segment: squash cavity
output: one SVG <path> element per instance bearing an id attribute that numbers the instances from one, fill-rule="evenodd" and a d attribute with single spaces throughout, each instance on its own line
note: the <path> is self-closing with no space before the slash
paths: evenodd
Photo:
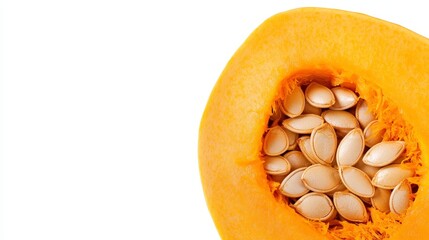
<path id="1" fill-rule="evenodd" d="M 349 73 L 343 70 L 330 70 L 313 69 L 311 70 L 302 70 L 285 79 L 280 85 L 278 93 L 272 105 L 272 114 L 267 117 L 267 129 L 271 126 L 279 125 L 279 117 L 275 115 L 282 111 L 281 104 L 292 91 L 298 87 L 307 86 L 312 82 L 316 82 L 326 86 L 335 87 L 340 86 L 356 92 L 360 98 L 365 100 L 371 113 L 378 119 L 377 130 L 383 133 L 382 137 L 383 141 L 405 141 L 405 150 L 400 159 L 400 164 L 408 169 L 412 169 L 415 173 L 412 177 L 407 178 L 412 185 L 412 194 L 410 194 L 411 204 L 408 209 L 412 209 L 414 200 L 418 195 L 418 188 L 421 178 L 425 171 L 423 167 L 421 156 L 421 152 L 418 141 L 415 136 L 412 125 L 404 120 L 402 116 L 401 111 L 394 103 L 394 102 L 383 95 L 382 89 L 374 84 L 361 78 L 356 74 Z M 353 223 L 341 218 L 328 221 L 314 221 L 308 220 L 307 223 L 318 230 L 322 234 L 332 239 L 382 239 L 391 237 L 394 233 L 401 225 L 407 214 L 397 214 L 390 212 L 382 212 L 371 206 L 367 205 L 368 209 L 369 218 L 368 222 L 362 223 Z M 291 201 L 280 193 L 279 189 L 281 181 L 275 181 L 271 175 L 267 175 L 268 179 L 268 184 L 275 199 L 282 203 L 286 203 L 286 207 L 294 208 L 292 203 L 297 199 Z M 264 155 L 263 150 L 260 154 Z"/>

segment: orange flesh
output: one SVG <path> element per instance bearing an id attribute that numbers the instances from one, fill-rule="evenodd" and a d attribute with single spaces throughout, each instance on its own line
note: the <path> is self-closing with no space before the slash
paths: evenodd
<path id="1" fill-rule="evenodd" d="M 208 207 L 221 237 L 228 239 L 362 239 L 380 236 L 396 239 L 419 239 L 429 234 L 425 219 L 429 216 L 429 179 L 425 173 L 428 164 L 429 126 L 425 112 L 429 107 L 429 70 L 426 63 L 429 58 L 429 40 L 396 25 L 359 14 L 328 9 L 305 8 L 279 14 L 269 19 L 252 34 L 231 59 L 214 88 L 201 122 L 199 140 L 199 159 L 201 178 Z M 292 86 L 314 79 L 331 81 L 332 85 L 355 83 L 360 95 L 368 101 L 370 107 L 387 128 L 385 139 L 404 139 L 407 143 L 407 165 L 418 170 L 420 177 L 411 180 L 419 185 L 419 192 L 404 218 L 371 211 L 372 223 L 357 225 L 343 222 L 341 228 L 330 227 L 323 223 L 315 223 L 306 220 L 292 210 L 275 191 L 276 183 L 267 180 L 261 160 L 262 139 L 274 102 L 288 94 Z"/>

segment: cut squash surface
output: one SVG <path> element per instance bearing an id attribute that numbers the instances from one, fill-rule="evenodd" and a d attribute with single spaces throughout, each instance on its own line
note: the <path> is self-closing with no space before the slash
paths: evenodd
<path id="1" fill-rule="evenodd" d="M 429 162 L 429 126 L 428 122 L 429 98 L 429 40 L 400 26 L 361 14 L 332 9 L 302 8 L 278 14 L 268 19 L 252 33 L 227 64 L 212 92 L 201 121 L 199 136 L 199 162 L 201 178 L 208 208 L 222 239 L 404 239 L 421 238 L 429 235 L 425 220 L 429 215 L 429 179 L 425 173 Z M 391 140 L 402 140 L 406 142 L 406 158 L 402 164 L 417 171 L 417 176 L 409 180 L 419 188 L 406 215 L 385 214 L 371 208 L 370 212 L 371 220 L 367 223 L 355 224 L 342 221 L 335 226 L 327 223 L 307 220 L 298 214 L 278 192 L 279 183 L 270 180 L 264 170 L 262 154 L 263 139 L 274 104 L 286 98 L 296 86 L 305 85 L 311 82 L 325 83 L 334 86 L 347 86 L 356 90 L 360 97 L 366 100 L 371 111 L 376 114 L 385 132 L 383 138 Z"/>

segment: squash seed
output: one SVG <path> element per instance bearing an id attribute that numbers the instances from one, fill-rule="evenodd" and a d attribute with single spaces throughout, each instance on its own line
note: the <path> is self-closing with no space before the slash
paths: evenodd
<path id="1" fill-rule="evenodd" d="M 346 166 L 353 166 L 358 162 L 362 155 L 365 148 L 363 133 L 360 128 L 355 128 L 346 135 L 341 141 L 339 145 L 337 150 L 336 157 L 337 163 L 339 167 Z"/>
<path id="2" fill-rule="evenodd" d="M 354 167 L 346 166 L 339 168 L 339 174 L 342 181 L 349 191 L 361 197 L 366 197 L 368 198 L 373 196 L 375 192 L 374 186 L 371 183 L 371 181 L 367 175 L 362 171 Z"/>
<path id="3" fill-rule="evenodd" d="M 296 140 L 298 139 L 299 135 L 299 134 L 293 132 L 287 129 L 284 129 L 287 135 L 288 139 L 289 145 L 287 149 L 287 150 L 291 150 L 295 148 L 297 144 Z"/>
<path id="4" fill-rule="evenodd" d="M 314 128 L 315 128 L 321 125 L 324 121 L 322 117 L 314 114 L 304 114 L 299 116 L 292 118 L 287 119 L 282 122 L 283 126 L 287 129 L 293 132 L 300 134 L 310 134 Z"/>
<path id="5" fill-rule="evenodd" d="M 343 138 L 352 130 L 354 129 L 335 129 L 336 134 L 338 138 Z"/>
<path id="6" fill-rule="evenodd" d="M 361 170 L 369 176 L 371 180 L 375 175 L 376 173 L 380 168 L 379 167 L 375 167 L 367 165 L 364 162 L 363 164 L 362 157 L 354 166 L 357 168 Z"/>
<path id="7" fill-rule="evenodd" d="M 384 141 L 386 142 L 381 142 L 375 145 L 369 149 L 363 157 L 363 162 L 368 165 L 376 167 L 382 167 L 390 164 L 398 158 L 402 153 L 405 149 L 405 142 L 401 141 Z"/>
<path id="8" fill-rule="evenodd" d="M 289 152 L 288 152 L 284 155 L 283 155 L 290 164 L 291 166 L 291 170 L 294 170 L 299 168 L 306 167 L 310 166 L 312 163 L 306 158 L 302 152 L 298 151 L 291 151 Z"/>
<path id="9" fill-rule="evenodd" d="M 342 217 L 349 221 L 354 222 L 367 222 L 369 217 L 364 204 L 360 198 L 349 192 L 336 192 L 333 196 L 333 201 L 337 211 Z"/>
<path id="10" fill-rule="evenodd" d="M 412 192 L 411 187 L 408 181 L 404 180 L 394 188 L 391 194 L 389 203 L 390 211 L 397 214 L 404 214 L 408 208 L 411 202 L 410 200 L 410 196 Z"/>
<path id="11" fill-rule="evenodd" d="M 371 198 L 361 197 L 359 197 L 361 201 L 362 200 L 364 203 L 371 204 Z"/>
<path id="12" fill-rule="evenodd" d="M 408 169 L 399 164 L 393 164 L 379 169 L 375 175 L 372 180 L 372 183 L 374 186 L 386 189 L 392 189 L 400 183 L 405 179 L 414 175 L 414 171 L 410 169 Z"/>
<path id="13" fill-rule="evenodd" d="M 305 97 L 308 102 L 312 105 L 316 107 L 323 108 L 327 108 L 335 104 L 335 97 L 331 90 L 328 88 L 318 83 L 314 82 L 311 82 L 307 87 L 305 91 Z"/>
<path id="14" fill-rule="evenodd" d="M 343 183 L 341 182 L 335 189 L 329 192 L 325 193 L 327 195 L 331 197 L 332 197 L 335 192 L 346 191 L 347 191 L 347 189 Z"/>
<path id="15" fill-rule="evenodd" d="M 371 205 L 381 212 L 385 212 L 385 213 L 389 212 L 390 209 L 389 204 L 391 193 L 391 191 L 386 189 L 379 188 L 375 188 L 375 193 L 373 197 L 371 199 Z"/>
<path id="16" fill-rule="evenodd" d="M 309 161 L 313 164 L 314 164 L 318 163 L 315 156 L 313 151 L 311 147 L 311 143 L 310 138 L 309 136 L 303 136 L 296 140 L 301 151 L 307 159 Z"/>
<path id="17" fill-rule="evenodd" d="M 355 114 L 356 118 L 359 122 L 362 128 L 364 129 L 369 123 L 375 119 L 375 115 L 370 112 L 367 102 L 363 99 L 360 99 L 356 106 L 356 109 Z"/>
<path id="18" fill-rule="evenodd" d="M 302 87 L 297 86 L 285 99 L 283 102 L 282 107 L 284 114 L 292 118 L 301 115 L 304 109 L 306 100 L 303 92 L 301 88 Z"/>
<path id="19" fill-rule="evenodd" d="M 335 97 L 335 104 L 330 107 L 330 109 L 335 110 L 343 110 L 348 109 L 352 107 L 357 104 L 358 100 L 358 98 L 354 92 L 349 89 L 342 87 L 335 87 L 331 89 Z"/>
<path id="20" fill-rule="evenodd" d="M 276 182 L 281 183 L 287 175 L 287 174 L 285 175 L 270 175 L 272 180 Z"/>
<path id="21" fill-rule="evenodd" d="M 330 110 L 325 110 L 321 115 L 326 122 L 333 126 L 334 129 L 349 130 L 359 127 L 359 124 L 356 118 L 350 113 L 346 111 Z"/>
<path id="22" fill-rule="evenodd" d="M 322 109 L 314 106 L 308 103 L 308 101 L 306 101 L 304 109 L 303 114 L 310 114 L 321 115 L 322 111 Z"/>
<path id="23" fill-rule="evenodd" d="M 267 155 L 272 156 L 276 156 L 281 154 L 285 152 L 289 146 L 289 143 L 287 133 L 279 126 L 278 126 L 271 128 L 267 133 L 264 140 L 264 142 L 263 149 L 266 154 Z"/>
<path id="24" fill-rule="evenodd" d="M 378 120 L 374 120 L 367 124 L 367 125 L 364 130 L 364 134 L 365 142 L 366 146 L 371 147 L 378 143 L 379 143 L 383 140 L 383 136 L 385 132 L 385 129 L 380 129 L 380 123 Z"/>
<path id="25" fill-rule="evenodd" d="M 287 159 L 281 156 L 268 156 L 264 157 L 264 168 L 266 172 L 267 173 L 273 175 L 285 175 L 290 172 L 291 168 L 291 166 Z"/>
<path id="26" fill-rule="evenodd" d="M 325 193 L 333 190 L 339 186 L 341 182 L 338 172 L 335 168 L 320 164 L 315 164 L 306 168 L 302 176 L 302 180 L 305 186 L 309 189 L 315 192 Z"/>
<path id="27" fill-rule="evenodd" d="M 320 221 L 324 221 L 333 219 L 336 215 L 336 211 L 334 206 L 330 198 L 324 194 L 320 193 L 308 193 L 300 198 L 294 205 L 295 210 L 300 214 L 306 218 L 312 220 Z"/>
<path id="28" fill-rule="evenodd" d="M 329 165 L 332 167 L 338 170 L 338 168 L 339 168 L 336 160 L 334 158 L 334 161 Z"/>
<path id="29" fill-rule="evenodd" d="M 311 142 L 311 147 L 313 151 L 314 155 L 319 163 L 326 164 L 331 164 L 334 158 L 337 146 L 337 138 L 334 129 L 328 123 L 324 123 L 318 127 L 314 128 L 311 134 L 310 140 Z"/>
<path id="30" fill-rule="evenodd" d="M 301 179 L 303 173 L 306 168 L 305 167 L 294 170 L 290 173 L 282 182 L 279 188 L 279 190 L 284 196 L 295 198 L 300 197 L 304 195 L 310 191 L 303 183 Z"/>
<path id="31" fill-rule="evenodd" d="M 297 147 L 298 145 L 296 141 L 293 145 L 289 145 L 288 149 L 286 150 L 291 151 L 299 149 Z"/>

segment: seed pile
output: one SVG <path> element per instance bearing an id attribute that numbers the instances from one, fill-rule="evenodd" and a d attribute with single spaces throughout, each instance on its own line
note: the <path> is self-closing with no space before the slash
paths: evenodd
<path id="1" fill-rule="evenodd" d="M 352 90 L 342 87 L 336 87 L 330 88 L 312 81 L 308 86 L 296 87 L 277 107 L 278 111 L 274 111 L 270 119 L 270 126 L 265 135 L 263 144 L 264 168 L 273 180 L 280 183 L 279 192 L 286 197 L 296 211 L 304 217 L 312 220 L 323 221 L 329 221 L 334 219 L 345 220 L 352 222 L 365 222 L 369 220 L 368 208 L 373 207 L 385 213 L 390 212 L 397 214 L 405 213 L 410 204 L 411 186 L 407 179 L 415 175 L 414 171 L 406 168 L 400 164 L 403 159 L 405 145 L 405 141 L 383 141 L 383 132 L 377 119 L 368 109 L 366 101 L 362 99 Z"/>

